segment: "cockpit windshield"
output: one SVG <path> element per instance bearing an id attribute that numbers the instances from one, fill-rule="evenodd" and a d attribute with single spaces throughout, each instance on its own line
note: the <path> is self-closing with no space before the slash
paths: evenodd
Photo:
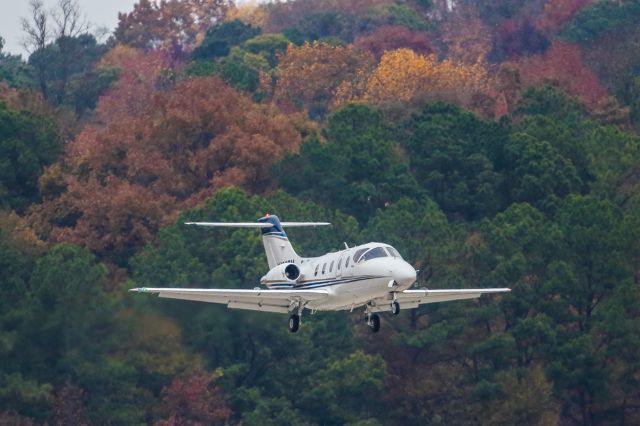
<path id="1" fill-rule="evenodd" d="M 370 260 L 375 258 L 386 257 L 388 256 L 387 252 L 381 247 L 376 247 L 366 252 L 363 256 L 363 260 L 365 261 Z"/>
<path id="2" fill-rule="evenodd" d="M 354 260 L 356 263 L 382 257 L 388 257 L 389 255 L 383 247 L 375 247 L 373 248 L 369 248 L 361 249 L 356 252 L 354 256 Z"/>
<path id="3" fill-rule="evenodd" d="M 390 246 L 387 246 L 386 248 L 390 255 L 395 258 L 403 259 L 402 257 L 396 249 Z"/>

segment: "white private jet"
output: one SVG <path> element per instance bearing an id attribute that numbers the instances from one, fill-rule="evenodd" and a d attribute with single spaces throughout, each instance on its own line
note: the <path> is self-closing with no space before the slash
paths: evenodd
<path id="1" fill-rule="evenodd" d="M 133 288 L 132 292 L 157 294 L 158 297 L 225 304 L 230 308 L 290 314 L 289 331 L 293 333 L 299 330 L 301 316 L 305 308 L 314 311 L 352 310 L 364 306 L 366 321 L 373 332 L 378 332 L 380 327 L 379 312 L 389 311 L 398 316 L 401 307 L 405 309 L 415 308 L 422 304 L 476 298 L 486 293 L 510 292 L 510 288 L 464 289 L 408 289 L 416 280 L 416 271 L 391 245 L 380 243 L 369 243 L 350 248 L 345 244 L 345 249 L 313 258 L 302 258 L 294 250 L 282 227 L 299 227 L 331 225 L 325 222 L 280 222 L 277 216 L 268 214 L 254 222 L 227 223 L 223 222 L 189 222 L 185 224 L 209 227 L 250 227 L 261 228 L 263 241 L 270 270 L 261 279 L 260 283 L 268 288 L 240 289 L 141 288 Z"/>

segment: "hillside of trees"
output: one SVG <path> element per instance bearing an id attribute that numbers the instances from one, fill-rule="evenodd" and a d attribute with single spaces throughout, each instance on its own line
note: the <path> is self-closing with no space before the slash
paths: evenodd
<path id="1" fill-rule="evenodd" d="M 265 2 L 218 0 L 139 0 L 107 38 L 95 36 L 76 0 L 59 0 L 53 11 L 34 0 L 23 22 L 28 56 L 0 53 L 0 424 L 33 425 L 137 424 L 172 425 L 640 425 L 640 0 L 297 0 Z M 284 315 L 227 310 L 224 306 L 132 296 L 126 289 L 145 286 L 254 288 L 268 268 L 259 233 L 244 229 L 192 229 L 182 225 L 186 220 L 252 221 L 269 211 L 287 220 L 330 221 L 332 228 L 288 232 L 296 249 L 307 257 L 372 240 L 393 244 L 419 272 L 417 288 L 511 287 L 511 294 L 426 306 L 383 318 L 381 333 L 371 334 L 360 311 L 306 315 L 300 333 L 289 334 Z"/>

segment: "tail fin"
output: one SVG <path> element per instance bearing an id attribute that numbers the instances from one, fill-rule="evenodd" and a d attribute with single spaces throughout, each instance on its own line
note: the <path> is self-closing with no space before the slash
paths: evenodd
<path id="1" fill-rule="evenodd" d="M 272 269 L 279 264 L 288 263 L 292 263 L 301 264 L 300 256 L 296 253 L 282 227 L 301 227 L 330 225 L 330 223 L 324 222 L 280 222 L 277 216 L 267 214 L 256 222 L 186 222 L 185 224 L 190 225 L 220 227 L 250 227 L 261 228 L 262 235 L 269 268 Z"/>
<path id="2" fill-rule="evenodd" d="M 269 228 L 262 228 L 261 231 L 269 268 L 272 269 L 276 266 L 283 263 L 294 263 L 299 265 L 301 260 L 299 255 L 294 250 L 277 216 L 267 215 L 257 220 L 260 223 L 269 223 L 273 226 Z"/>

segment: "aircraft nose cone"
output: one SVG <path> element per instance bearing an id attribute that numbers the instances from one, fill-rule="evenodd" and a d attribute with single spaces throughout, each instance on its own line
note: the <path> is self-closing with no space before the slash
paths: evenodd
<path id="1" fill-rule="evenodd" d="M 395 267 L 393 274 L 394 280 L 402 287 L 408 287 L 413 284 L 416 280 L 416 271 L 412 266 L 405 262 L 401 262 Z"/>

